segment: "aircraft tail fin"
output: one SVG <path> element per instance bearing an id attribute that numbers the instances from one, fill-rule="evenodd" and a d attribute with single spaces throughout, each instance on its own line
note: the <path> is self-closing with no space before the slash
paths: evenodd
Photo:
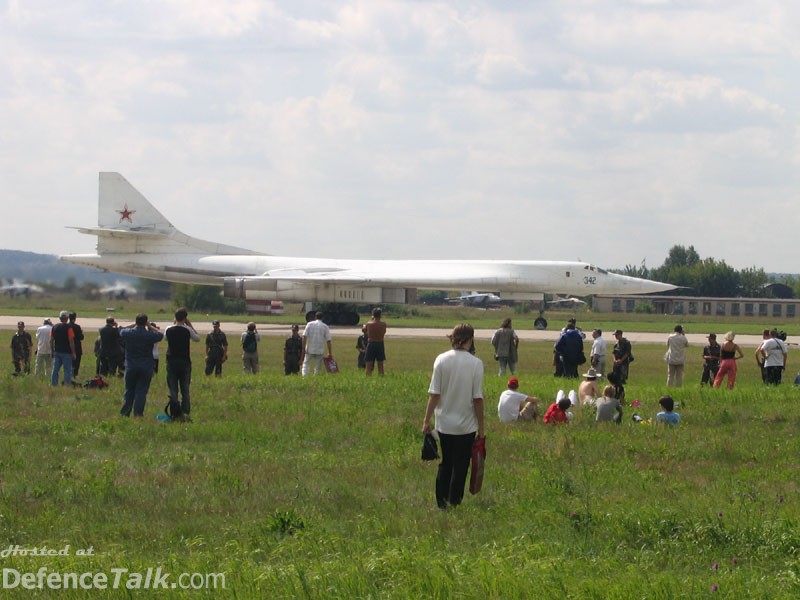
<path id="1" fill-rule="evenodd" d="M 137 190 L 119 173 L 109 172 L 100 172 L 99 179 L 98 225 L 102 228 L 122 229 L 132 231 L 150 231 L 162 233 L 170 233 L 175 230 L 172 224 Z"/>
<path id="2" fill-rule="evenodd" d="M 98 236 L 97 251 L 99 255 L 124 254 L 203 254 L 226 255 L 255 255 L 254 251 L 191 237 L 179 231 L 135 188 L 120 173 L 110 172 L 101 172 L 99 176 L 98 228 L 77 228 L 80 232 Z"/>

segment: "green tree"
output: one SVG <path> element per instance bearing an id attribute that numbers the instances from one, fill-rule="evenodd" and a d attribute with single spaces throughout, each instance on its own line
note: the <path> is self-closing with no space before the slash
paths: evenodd
<path id="1" fill-rule="evenodd" d="M 681 245 L 674 245 L 669 251 L 668 256 L 664 263 L 663 267 L 667 268 L 680 267 L 691 267 L 700 262 L 701 260 L 699 255 L 693 246 L 689 246 L 688 249 Z"/>
<path id="2" fill-rule="evenodd" d="M 769 278 L 763 269 L 754 267 L 744 269 L 739 272 L 740 282 L 740 292 L 741 296 L 754 298 L 763 297 L 765 294 L 764 285 L 769 283 Z M 790 287 L 794 288 L 794 284 L 786 281 L 783 281 Z"/>
<path id="3" fill-rule="evenodd" d="M 738 294 L 740 287 L 740 278 L 738 272 L 723 261 L 717 261 L 711 257 L 698 262 L 691 268 L 692 278 L 694 282 L 693 286 L 698 295 L 716 297 L 734 297 Z"/>
<path id="4" fill-rule="evenodd" d="M 679 286 L 680 288 L 671 293 L 678 295 L 692 296 L 698 294 L 695 277 L 692 268 L 685 265 L 679 266 L 667 266 L 663 266 L 652 270 L 650 279 Z"/>
<path id="5" fill-rule="evenodd" d="M 175 284 L 173 295 L 173 302 L 175 306 L 184 306 L 190 310 L 231 314 L 245 311 L 245 301 L 239 299 L 233 300 L 223 298 L 221 288 L 217 286 L 210 286 L 183 284 Z"/>

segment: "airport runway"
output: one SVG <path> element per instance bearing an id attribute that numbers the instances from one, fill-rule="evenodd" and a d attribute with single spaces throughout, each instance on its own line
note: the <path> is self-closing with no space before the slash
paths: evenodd
<path id="1" fill-rule="evenodd" d="M 392 327 L 390 319 L 388 323 L 387 339 L 396 338 L 430 338 L 445 337 L 450 330 L 433 328 L 406 328 Z M 0 316 L 0 329 L 15 329 L 19 320 L 26 322 L 26 329 L 33 335 L 43 321 L 43 317 L 19 316 Z M 560 333 L 557 329 L 539 330 L 514 328 L 521 340 L 536 341 L 555 341 Z M 667 333 L 625 332 L 625 337 L 633 343 L 657 344 L 666 345 Z M 257 319 L 259 333 L 268 336 L 287 336 L 291 333 L 290 326 L 285 324 L 259 323 Z M 88 318 L 84 319 L 79 317 L 78 322 L 88 334 L 105 325 L 105 318 Z M 742 347 L 757 347 L 762 341 L 761 335 L 737 335 L 735 341 Z M 336 326 L 331 328 L 334 336 L 342 336 L 357 337 L 361 332 L 360 327 L 344 327 Z M 220 328 L 229 335 L 245 332 L 245 324 L 237 322 L 223 322 Z M 706 336 L 708 332 L 696 333 L 689 332 L 686 337 L 691 345 L 703 347 L 707 342 Z M 206 334 L 212 330 L 211 322 L 205 318 L 191 320 L 199 334 Z M 490 340 L 496 329 L 480 329 L 476 331 L 476 339 Z M 161 326 L 162 330 L 171 323 L 171 319 L 167 320 L 167 315 L 158 315 L 152 319 Z M 615 341 L 611 331 L 606 331 L 603 336 L 612 347 Z M 795 346 L 799 340 L 789 336 L 786 341 Z M 717 341 L 722 344 L 724 331 L 719 331 Z M 129 321 L 116 319 L 120 325 L 129 325 Z M 591 344 L 591 335 L 587 332 L 586 344 Z M 57 314 L 50 318 L 55 324 L 58 320 Z"/>

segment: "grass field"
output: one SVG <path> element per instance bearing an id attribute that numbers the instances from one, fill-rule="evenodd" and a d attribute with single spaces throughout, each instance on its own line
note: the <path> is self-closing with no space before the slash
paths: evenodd
<path id="1" fill-rule="evenodd" d="M 585 410 L 568 426 L 502 425 L 496 419 L 496 401 L 506 382 L 497 376 L 488 341 L 477 346 L 486 366 L 487 460 L 484 489 L 451 512 L 437 510 L 433 492 L 436 464 L 420 461 L 421 423 L 433 358 L 447 348 L 446 340 L 392 340 L 386 377 L 367 379 L 355 367 L 354 338 L 334 338 L 334 349 L 344 372 L 305 379 L 282 375 L 278 338 L 261 341 L 262 374 L 242 375 L 235 351 L 221 379 L 205 378 L 197 344 L 190 424 L 162 424 L 155 417 L 167 399 L 163 371 L 155 378 L 144 420 L 119 418 L 122 384 L 115 380 L 109 390 L 54 389 L 33 378 L 4 377 L 0 383 L 0 552 L 8 583 L 15 583 L 12 570 L 107 574 L 110 588 L 117 573 L 161 568 L 175 584 L 180 573 L 196 574 L 180 583 L 203 589 L 166 589 L 161 597 L 290 598 L 692 598 L 714 594 L 730 598 L 795 598 L 800 596 L 799 393 L 789 382 L 774 390 L 762 386 L 749 350 L 734 391 L 700 389 L 700 348 L 691 348 L 685 387 L 674 392 L 684 423 L 676 429 L 632 423 L 628 406 L 622 426 L 599 427 Z M 627 401 L 641 400 L 640 415 L 653 417 L 666 375 L 662 346 L 636 346 Z M 520 355 L 521 390 L 550 401 L 566 382 L 550 376 L 550 343 L 523 343 Z M 6 556 L 1 551 L 15 547 L 69 549 L 66 556 Z M 122 597 L 123 590 L 60 590 L 59 598 Z M 51 597 L 51 589 L 22 590 L 21 576 L 14 591 L 21 597 Z M 136 578 L 124 573 L 119 585 L 137 585 Z"/>

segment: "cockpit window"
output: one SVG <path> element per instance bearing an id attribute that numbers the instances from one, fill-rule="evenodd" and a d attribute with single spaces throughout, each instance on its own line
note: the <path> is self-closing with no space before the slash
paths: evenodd
<path id="1" fill-rule="evenodd" d="M 597 267 L 594 265 L 585 265 L 584 269 L 596 272 L 603 274 L 607 274 L 608 272 L 604 269 Z"/>

